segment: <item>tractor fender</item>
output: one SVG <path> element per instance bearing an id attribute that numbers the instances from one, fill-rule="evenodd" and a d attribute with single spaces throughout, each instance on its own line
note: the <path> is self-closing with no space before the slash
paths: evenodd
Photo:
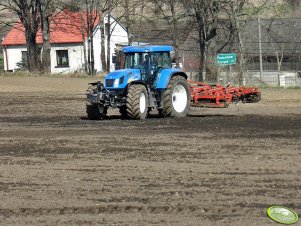
<path id="1" fill-rule="evenodd" d="M 129 87 L 134 84 L 139 84 L 144 85 L 147 91 L 148 91 L 148 87 L 147 84 L 140 80 L 136 81 L 133 81 L 127 84 L 126 90 L 128 90 Z"/>
<path id="2" fill-rule="evenodd" d="M 187 74 L 184 72 L 178 69 L 162 69 L 158 74 L 157 78 L 155 82 L 155 87 L 158 89 L 166 89 L 171 78 L 175 76 L 175 75 L 179 75 L 184 77 L 186 79 L 188 78 Z"/>

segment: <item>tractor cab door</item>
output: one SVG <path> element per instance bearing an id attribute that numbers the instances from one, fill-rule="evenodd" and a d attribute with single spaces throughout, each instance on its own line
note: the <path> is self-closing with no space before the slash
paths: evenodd
<path id="1" fill-rule="evenodd" d="M 168 69 L 172 67 L 171 61 L 170 54 L 169 52 L 155 52 L 150 54 L 150 63 L 149 80 L 149 84 L 153 85 L 158 75 L 162 69 Z"/>
<path id="2" fill-rule="evenodd" d="M 145 83 L 151 86 L 152 85 L 156 79 L 158 72 L 157 56 L 152 53 L 143 53 L 143 62 L 141 63 L 141 67 L 142 79 Z"/>

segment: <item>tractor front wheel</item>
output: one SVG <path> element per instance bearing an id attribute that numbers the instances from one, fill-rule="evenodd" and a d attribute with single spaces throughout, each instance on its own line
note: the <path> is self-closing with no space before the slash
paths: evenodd
<path id="1" fill-rule="evenodd" d="M 93 120 L 100 120 L 106 116 L 107 112 L 107 108 L 103 107 L 105 106 L 100 106 L 96 104 L 91 104 L 93 105 L 86 105 L 86 111 L 88 119 Z"/>
<path id="2" fill-rule="evenodd" d="M 144 85 L 136 84 L 129 86 L 126 101 L 126 107 L 127 115 L 132 119 L 145 119 L 147 115 L 148 107 L 148 96 L 147 91 Z"/>
<path id="3" fill-rule="evenodd" d="M 190 106 L 190 99 L 189 86 L 185 78 L 181 76 L 174 76 L 170 81 L 166 90 L 165 90 L 163 102 L 163 109 L 159 112 L 161 116 L 168 117 L 185 117 L 188 113 Z"/>

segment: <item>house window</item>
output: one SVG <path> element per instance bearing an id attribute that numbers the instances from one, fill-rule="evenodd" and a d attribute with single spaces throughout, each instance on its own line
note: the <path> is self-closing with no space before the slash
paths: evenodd
<path id="1" fill-rule="evenodd" d="M 22 59 L 21 59 L 24 64 L 27 64 L 28 62 L 28 60 L 27 51 L 23 51 L 21 52 L 22 54 Z"/>
<path id="2" fill-rule="evenodd" d="M 57 59 L 57 67 L 69 67 L 69 63 L 68 50 L 58 50 L 56 51 Z"/>

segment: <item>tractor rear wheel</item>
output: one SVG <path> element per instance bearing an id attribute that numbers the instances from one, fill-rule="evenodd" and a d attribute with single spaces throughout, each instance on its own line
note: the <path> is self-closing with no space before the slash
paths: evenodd
<path id="1" fill-rule="evenodd" d="M 180 76 L 174 76 L 170 81 L 166 90 L 165 91 L 163 99 L 163 108 L 161 112 L 159 112 L 161 116 L 166 117 L 185 117 L 188 113 L 190 106 L 190 99 L 189 86 L 186 79 L 184 77 Z"/>
<path id="2" fill-rule="evenodd" d="M 126 109 L 128 117 L 132 119 L 145 119 L 147 115 L 148 107 L 148 96 L 147 91 L 144 85 L 136 84 L 129 86 L 126 101 Z"/>
<path id="3" fill-rule="evenodd" d="M 107 109 L 103 106 L 98 106 L 97 104 L 94 104 L 90 105 L 86 105 L 86 111 L 88 119 L 93 120 L 100 120 L 105 117 L 107 113 Z"/>

